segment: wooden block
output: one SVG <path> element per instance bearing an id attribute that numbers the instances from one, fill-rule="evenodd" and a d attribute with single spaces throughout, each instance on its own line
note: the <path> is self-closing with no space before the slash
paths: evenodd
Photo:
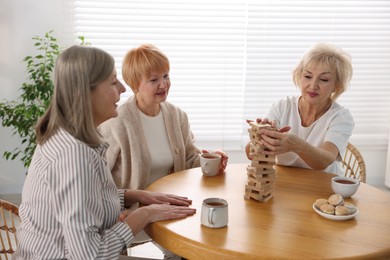
<path id="1" fill-rule="evenodd" d="M 261 164 L 261 167 L 249 166 L 248 164 L 247 171 L 248 172 L 253 172 L 255 174 L 268 174 L 275 173 L 274 165 L 272 164 Z M 268 166 L 266 170 L 265 171 L 263 165 Z"/>
<path id="2" fill-rule="evenodd" d="M 262 198 L 261 202 L 266 202 L 272 198 L 273 196 L 272 192 L 271 194 L 267 195 L 267 196 Z"/>
<path id="3" fill-rule="evenodd" d="M 251 134 L 249 135 L 250 141 L 251 143 L 255 144 L 260 145 L 262 146 L 261 142 L 262 138 L 260 134 L 254 134 L 256 135 Z"/>
<path id="4" fill-rule="evenodd" d="M 248 200 L 252 198 L 248 195 L 244 194 L 244 199 L 247 199 Z"/>
<path id="5" fill-rule="evenodd" d="M 274 164 L 270 163 L 270 164 L 257 161 L 252 160 L 251 165 L 251 166 L 256 168 L 260 170 L 261 168 L 264 171 L 273 170 L 274 168 L 273 169 Z"/>
<path id="6" fill-rule="evenodd" d="M 249 185 L 245 185 L 245 190 L 249 192 L 256 192 L 260 193 L 262 191 L 260 187 L 253 186 Z"/>
<path id="7" fill-rule="evenodd" d="M 248 191 L 246 190 L 245 194 L 251 198 L 256 199 L 254 200 L 258 200 L 262 199 L 262 196 L 258 193 L 249 191 L 248 189 Z"/>
<path id="8" fill-rule="evenodd" d="M 252 189 L 250 190 L 255 190 L 259 192 L 262 191 L 272 189 L 274 188 L 274 182 L 265 182 L 259 183 L 249 182 L 249 180 L 245 186 L 245 188 Z"/>
<path id="9" fill-rule="evenodd" d="M 272 155 L 265 155 L 260 153 L 256 153 L 258 154 L 255 154 L 252 160 L 253 161 L 258 161 L 260 163 L 262 162 L 270 164 L 275 164 L 276 156 Z"/>
<path id="10" fill-rule="evenodd" d="M 250 153 L 256 155 L 260 154 L 265 150 L 265 146 L 262 145 L 258 143 L 255 143 L 251 142 L 250 145 Z"/>
<path id="11" fill-rule="evenodd" d="M 248 130 L 249 135 L 252 136 L 259 136 L 261 139 L 261 134 L 259 130 L 258 129 L 250 128 Z"/>
<path id="12" fill-rule="evenodd" d="M 248 192 L 246 192 L 246 194 L 244 196 L 245 199 L 253 199 L 260 202 L 265 202 L 272 198 L 273 196 L 272 192 L 267 195 L 263 196 L 259 194 Z"/>
<path id="13" fill-rule="evenodd" d="M 272 179 L 276 179 L 276 177 L 277 177 L 274 169 L 272 168 L 271 170 L 265 171 L 263 169 L 259 169 L 254 167 L 248 167 L 247 170 L 247 176 L 255 179 L 260 180 L 264 178 Z"/>
<path id="14" fill-rule="evenodd" d="M 254 122 L 249 122 L 249 124 L 252 128 L 253 129 L 259 130 L 262 129 L 277 130 L 271 126 L 272 125 L 259 123 L 252 121 Z"/>
<path id="15" fill-rule="evenodd" d="M 254 183 L 258 183 L 260 186 L 260 183 L 265 184 L 263 183 L 274 182 L 277 178 L 276 174 L 264 175 L 255 175 L 251 172 L 247 172 L 248 181 L 250 181 Z"/>
<path id="16" fill-rule="evenodd" d="M 260 143 L 260 142 L 262 139 L 261 134 L 257 133 L 253 133 L 251 130 L 249 133 L 249 135 L 251 142 L 256 143 Z"/>
<path id="17" fill-rule="evenodd" d="M 258 181 L 254 179 L 248 179 L 247 185 L 260 188 L 273 188 L 273 183 L 275 182 L 271 181 Z"/>
<path id="18" fill-rule="evenodd" d="M 247 173 L 248 178 L 248 182 L 255 183 L 256 181 L 256 184 L 260 185 L 261 182 L 261 185 L 264 185 L 268 183 L 275 182 L 277 178 L 276 176 L 267 177 L 267 176 L 264 177 L 260 175 L 256 177 L 256 176 L 254 177 L 251 173 Z"/>
<path id="19" fill-rule="evenodd" d="M 273 187 L 269 188 L 264 188 L 248 185 L 245 186 L 245 187 L 247 191 L 253 193 L 263 195 L 261 196 L 269 194 L 273 189 Z"/>
<path id="20" fill-rule="evenodd" d="M 275 182 L 277 178 L 275 177 L 277 176 L 272 176 L 274 177 L 262 177 L 261 179 L 262 181 L 271 182 Z"/>

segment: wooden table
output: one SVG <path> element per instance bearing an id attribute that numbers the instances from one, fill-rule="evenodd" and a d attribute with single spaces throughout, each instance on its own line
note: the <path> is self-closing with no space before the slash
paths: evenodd
<path id="1" fill-rule="evenodd" d="M 197 209 L 197 214 L 183 219 L 153 223 L 146 228 L 146 232 L 158 243 L 169 250 L 188 259 L 317 259 L 390 259 L 390 195 L 369 185 L 361 183 L 358 192 L 350 198 L 345 200 L 354 204 L 359 208 L 360 212 L 355 218 L 343 221 L 337 221 L 326 219 L 320 216 L 313 210 L 312 205 L 317 198 L 327 198 L 333 193 L 331 189 L 330 180 L 334 175 L 306 169 L 279 166 L 275 167 L 278 177 L 275 185 L 273 198 L 265 203 L 244 199 L 244 190 L 247 179 L 246 170 L 247 164 L 229 164 L 225 174 L 214 177 L 203 177 L 200 168 L 191 169 L 169 175 L 152 184 L 147 190 L 176 194 L 186 196 L 193 200 L 193 207 Z M 208 197 L 220 197 L 226 199 L 229 204 L 229 222 L 227 227 L 219 229 L 213 229 L 205 227 L 200 224 L 200 216 L 202 201 Z"/>

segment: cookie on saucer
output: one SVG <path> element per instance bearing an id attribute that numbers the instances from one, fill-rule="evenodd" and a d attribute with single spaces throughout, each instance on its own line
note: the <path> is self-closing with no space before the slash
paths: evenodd
<path id="1" fill-rule="evenodd" d="M 321 211 L 327 214 L 334 215 L 335 209 L 335 207 L 333 205 L 329 204 L 323 204 L 320 208 Z"/>
<path id="2" fill-rule="evenodd" d="M 350 214 L 350 210 L 347 207 L 343 206 L 336 206 L 335 209 L 335 215 L 342 216 L 348 215 Z"/>
<path id="3" fill-rule="evenodd" d="M 335 194 L 331 195 L 328 199 L 329 204 L 330 204 L 334 206 L 336 206 L 343 205 L 344 201 L 343 197 L 339 194 Z"/>
<path id="4" fill-rule="evenodd" d="M 317 199 L 315 203 L 315 205 L 319 210 L 320 208 L 323 204 L 328 204 L 328 200 L 323 198 L 319 198 L 321 199 Z"/>
<path id="5" fill-rule="evenodd" d="M 357 210 L 356 206 L 349 202 L 345 202 L 343 206 L 347 208 L 348 208 L 348 209 L 350 213 L 348 214 L 354 214 Z"/>

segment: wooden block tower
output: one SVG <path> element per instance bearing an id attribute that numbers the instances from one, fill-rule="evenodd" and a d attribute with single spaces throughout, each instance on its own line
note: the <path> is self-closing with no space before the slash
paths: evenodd
<path id="1" fill-rule="evenodd" d="M 244 199 L 253 199 L 261 202 L 265 202 L 272 198 L 273 194 L 274 181 L 276 180 L 276 174 L 273 166 L 275 165 L 275 156 L 271 155 L 264 155 L 261 153 L 265 148 L 260 142 L 262 138 L 260 133 L 260 129 L 266 128 L 272 130 L 277 130 L 268 124 L 263 124 L 254 122 L 250 122 L 249 125 L 252 127 L 248 129 L 251 142 L 250 145 L 250 154 L 253 158 L 251 164 L 247 168 L 247 173 L 248 181 L 245 187 L 245 192 Z"/>

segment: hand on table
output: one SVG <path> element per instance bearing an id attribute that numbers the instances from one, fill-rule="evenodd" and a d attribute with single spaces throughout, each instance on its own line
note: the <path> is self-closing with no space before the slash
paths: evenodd
<path id="1" fill-rule="evenodd" d="M 192 201 L 186 197 L 170 194 L 160 193 L 149 191 L 142 190 L 138 190 L 137 192 L 139 197 L 138 200 L 141 204 L 145 205 L 158 204 L 168 204 L 182 206 L 187 206 L 191 205 Z"/>
<path id="2" fill-rule="evenodd" d="M 185 206 L 179 206 L 163 204 L 154 204 L 149 206 L 143 207 L 148 209 L 150 217 L 150 223 L 152 223 L 158 221 L 175 219 L 187 217 L 187 216 L 192 215 L 196 213 L 196 209 L 187 207 Z"/>
<path id="3" fill-rule="evenodd" d="M 165 204 L 153 204 L 146 206 L 135 209 L 134 211 L 124 212 L 120 215 L 119 220 L 120 221 L 126 222 L 132 231 L 134 236 L 140 232 L 147 224 L 159 221 L 177 219 L 186 217 L 192 215 L 196 213 L 196 209 L 185 206 L 180 206 Z"/>

